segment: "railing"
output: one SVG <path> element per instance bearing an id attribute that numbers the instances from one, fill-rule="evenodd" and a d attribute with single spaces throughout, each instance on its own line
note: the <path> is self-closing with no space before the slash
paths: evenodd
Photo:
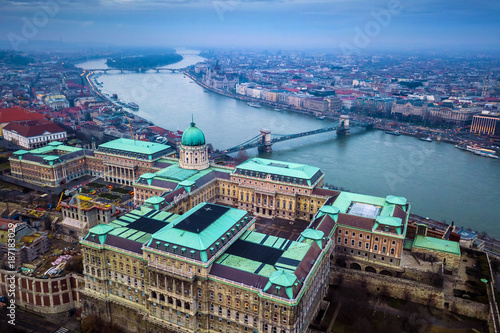
<path id="1" fill-rule="evenodd" d="M 500 317 L 499 313 L 498 306 L 495 296 L 495 292 L 493 284 L 495 280 L 492 273 L 491 263 L 488 255 L 486 252 L 486 255 L 489 267 L 489 272 L 490 274 L 488 284 L 489 303 L 490 309 L 490 313 L 492 317 L 493 330 L 495 333 L 499 332 L 500 324 Z"/>
<path id="2" fill-rule="evenodd" d="M 165 265 L 157 263 L 155 262 L 157 261 L 149 261 L 147 266 L 161 270 L 180 277 L 185 278 L 192 280 L 195 276 L 195 273 L 193 269 L 189 272 L 185 272 L 178 269 L 174 269 L 170 266 Z"/>

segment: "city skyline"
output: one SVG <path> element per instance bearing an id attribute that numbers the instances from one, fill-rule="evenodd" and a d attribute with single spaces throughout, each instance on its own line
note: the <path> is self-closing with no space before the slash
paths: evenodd
<path id="1" fill-rule="evenodd" d="M 480 6 L 472 2 L 392 0 L 376 1 L 304 1 L 300 0 L 282 1 L 199 1 L 195 0 L 173 1 L 93 0 L 89 2 L 53 0 L 47 1 L 1 0 L 0 38 L 8 48 L 20 49 L 38 46 L 45 41 L 76 43 L 82 45 L 133 46 L 143 47 L 150 46 L 231 47 L 340 50 L 345 53 L 378 50 L 416 51 L 420 50 L 443 51 L 472 50 L 480 52 L 487 51 L 498 51 L 500 24 L 495 18 L 500 11 L 500 4 L 493 1 L 483 1 Z"/>

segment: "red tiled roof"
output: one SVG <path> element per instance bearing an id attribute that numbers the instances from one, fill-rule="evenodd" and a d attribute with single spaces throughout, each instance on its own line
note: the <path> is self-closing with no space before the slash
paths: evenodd
<path id="1" fill-rule="evenodd" d="M 361 229 L 370 230 L 372 229 L 375 221 L 374 219 L 367 218 L 354 215 L 339 213 L 339 218 L 338 216 L 337 224 L 346 225 L 344 226 L 349 226 Z"/>
<path id="2" fill-rule="evenodd" d="M 66 132 L 61 127 L 54 123 L 43 119 L 39 119 L 37 120 L 32 120 L 21 122 L 12 122 L 5 126 L 3 130 L 14 131 L 21 135 L 25 137 L 30 137 L 42 135 L 44 132 L 57 133 Z"/>
<path id="3" fill-rule="evenodd" d="M 42 114 L 34 112 L 30 112 L 18 106 L 13 107 L 0 109 L 0 123 L 6 123 L 14 121 L 32 120 L 39 119 L 43 119 L 44 117 Z"/>

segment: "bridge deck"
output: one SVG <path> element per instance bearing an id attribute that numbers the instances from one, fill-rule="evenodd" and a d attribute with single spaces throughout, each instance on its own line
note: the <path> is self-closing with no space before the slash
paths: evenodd
<path id="1" fill-rule="evenodd" d="M 328 132 L 336 130 L 343 128 L 338 121 L 333 124 L 327 127 L 309 131 L 294 134 L 282 135 L 274 135 L 275 137 L 271 139 L 271 144 L 285 141 L 307 136 Z M 255 148 L 264 145 L 262 139 L 260 135 L 248 140 L 241 144 L 222 151 L 220 153 L 226 154 L 248 149 Z M 367 128 L 372 126 L 374 124 L 368 123 L 362 123 L 351 121 L 350 128 L 363 127 Z"/>

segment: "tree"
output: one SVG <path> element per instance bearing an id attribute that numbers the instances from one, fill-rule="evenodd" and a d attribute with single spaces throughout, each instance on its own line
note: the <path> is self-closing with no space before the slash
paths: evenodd
<path id="1" fill-rule="evenodd" d="M 86 317 L 82 319 L 81 325 L 81 329 L 82 333 L 122 333 L 123 331 L 117 324 L 105 321 L 99 317 L 95 315 L 91 315 Z"/>
<path id="2" fill-rule="evenodd" d="M 361 318 L 355 322 L 354 327 L 355 331 L 361 333 L 371 333 L 374 331 L 370 322 L 366 317 L 363 317 Z"/>
<path id="3" fill-rule="evenodd" d="M 83 274 L 83 256 L 75 256 L 70 260 L 66 266 L 66 270 L 72 272 Z"/>
<path id="4" fill-rule="evenodd" d="M 240 164 L 248 160 L 249 156 L 246 150 L 240 150 L 237 155 L 235 159 L 236 164 Z"/>

